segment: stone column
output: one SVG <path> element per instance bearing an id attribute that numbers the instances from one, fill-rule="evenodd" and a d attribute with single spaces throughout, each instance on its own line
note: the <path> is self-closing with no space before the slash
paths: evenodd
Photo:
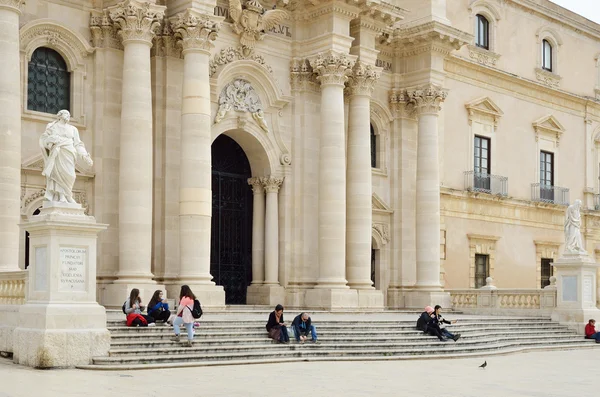
<path id="1" fill-rule="evenodd" d="M 440 105 L 447 96 L 447 91 L 433 85 L 429 85 L 408 91 L 408 94 L 411 102 L 415 105 L 418 119 L 417 158 L 416 203 L 416 251 L 417 273 L 416 289 L 426 292 L 415 297 L 410 306 L 423 306 L 432 303 L 434 293 L 442 291 L 440 280 L 440 192 L 438 148 L 438 113 L 441 109 Z M 442 297 L 435 298 L 439 302 Z M 440 303 L 443 307 L 445 303 Z"/>
<path id="2" fill-rule="evenodd" d="M 180 38 L 183 47 L 184 67 L 182 87 L 181 138 L 180 161 L 180 204 L 179 211 L 180 233 L 180 270 L 178 284 L 188 284 L 205 305 L 223 305 L 225 297 L 223 287 L 214 285 L 210 270 L 212 198 L 211 145 L 211 113 L 209 71 L 210 51 L 219 29 L 219 24 L 211 20 L 208 16 L 188 10 L 171 19 L 173 29 Z"/>
<path id="3" fill-rule="evenodd" d="M 358 60 L 353 67 L 353 73 L 349 79 L 349 92 L 350 96 L 349 109 L 347 152 L 346 221 L 346 268 L 348 284 L 351 288 L 362 289 L 372 289 L 371 272 L 370 264 L 371 260 L 372 226 L 372 178 L 370 134 L 370 97 L 380 72 Z"/>
<path id="4" fill-rule="evenodd" d="M 119 268 L 117 284 L 132 284 L 139 288 L 143 299 L 148 299 L 155 288 L 151 271 L 152 231 L 152 215 L 153 143 L 150 50 L 155 32 L 159 27 L 164 14 L 165 7 L 138 0 L 128 0 L 108 9 L 110 18 L 117 26 L 124 47 L 119 170 Z"/>
<path id="5" fill-rule="evenodd" d="M 278 265 L 279 259 L 279 238 L 278 215 L 278 192 L 280 187 L 283 182 L 283 178 L 279 178 L 272 176 L 260 178 L 266 193 L 265 237 L 265 276 L 264 285 L 279 285 L 278 273 L 279 273 Z"/>
<path id="6" fill-rule="evenodd" d="M 21 0 L 5 0 L 0 3 L 0 52 L 2 56 L 0 60 L 0 121 L 0 271 L 10 271 L 19 270 L 19 247 L 20 233 L 18 225 L 20 221 L 20 206 L 21 144 L 21 110 L 19 28 L 19 17 L 25 1 Z"/>
<path id="7" fill-rule="evenodd" d="M 321 86 L 319 165 L 318 229 L 319 239 L 319 276 L 315 289 L 306 292 L 306 302 L 308 307 L 354 307 L 359 305 L 356 290 L 343 290 L 348 288 L 345 274 L 346 266 L 346 172 L 344 98 L 344 85 L 351 71 L 353 63 L 346 54 L 327 51 L 310 60 L 310 64 L 318 76 Z"/>
<path id="8" fill-rule="evenodd" d="M 252 285 L 262 285 L 265 279 L 264 257 L 265 253 L 265 198 L 264 189 L 259 177 L 248 178 L 248 183 L 252 186 L 253 194 L 253 217 L 252 240 Z"/>

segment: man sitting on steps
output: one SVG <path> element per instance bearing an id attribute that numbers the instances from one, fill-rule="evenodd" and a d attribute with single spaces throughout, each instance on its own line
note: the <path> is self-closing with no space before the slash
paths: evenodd
<path id="1" fill-rule="evenodd" d="M 306 341 L 308 333 L 310 332 L 312 337 L 312 342 L 317 343 L 317 335 L 315 326 L 311 324 L 311 319 L 308 314 L 308 313 L 304 312 L 294 318 L 292 325 L 294 332 L 296 340 L 300 343 L 304 343 Z"/>

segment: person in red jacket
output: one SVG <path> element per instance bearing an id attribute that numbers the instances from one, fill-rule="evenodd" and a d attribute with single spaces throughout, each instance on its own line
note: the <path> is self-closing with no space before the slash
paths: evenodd
<path id="1" fill-rule="evenodd" d="M 588 339 L 595 339 L 596 343 L 600 343 L 600 332 L 596 332 L 595 327 L 595 320 L 591 318 L 585 328 L 585 338 Z"/>

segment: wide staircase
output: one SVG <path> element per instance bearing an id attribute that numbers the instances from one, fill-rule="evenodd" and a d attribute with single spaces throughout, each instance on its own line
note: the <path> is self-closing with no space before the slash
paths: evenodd
<path id="1" fill-rule="evenodd" d="M 115 370 L 284 362 L 297 361 L 376 360 L 465 357 L 482 356 L 540 349 L 571 349 L 600 347 L 595 343 L 546 318 L 473 316 L 456 313 L 447 313 L 446 318 L 459 320 L 448 329 L 454 333 L 461 333 L 461 338 L 457 341 L 440 342 L 434 337 L 424 335 L 414 327 L 419 313 L 408 311 L 388 311 L 376 313 L 345 313 L 311 312 L 312 319 L 317 328 L 319 344 L 298 344 L 294 339 L 287 345 L 273 343 L 266 335 L 265 324 L 270 310 L 264 308 L 228 309 L 220 313 L 205 313 L 196 329 L 193 347 L 184 347 L 179 343 L 169 341 L 173 334 L 172 327 L 159 324 L 155 327 L 141 328 L 125 327 L 124 314 L 115 312 L 109 313 L 108 328 L 111 333 L 111 345 L 108 357 L 95 357 L 92 364 L 79 368 Z M 297 312 L 284 314 L 286 322 L 290 324 Z M 186 340 L 184 328 L 181 340 Z"/>

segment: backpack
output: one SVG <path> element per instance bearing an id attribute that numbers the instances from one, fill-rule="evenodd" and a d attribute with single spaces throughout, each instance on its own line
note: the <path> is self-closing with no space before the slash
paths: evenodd
<path id="1" fill-rule="evenodd" d="M 126 309 L 126 302 L 124 302 L 122 308 L 123 313 L 126 314 L 127 314 Z"/>
<path id="2" fill-rule="evenodd" d="M 192 315 L 194 319 L 199 319 L 202 315 L 203 313 L 199 300 L 195 299 L 194 302 L 193 309 L 190 309 Z"/>

